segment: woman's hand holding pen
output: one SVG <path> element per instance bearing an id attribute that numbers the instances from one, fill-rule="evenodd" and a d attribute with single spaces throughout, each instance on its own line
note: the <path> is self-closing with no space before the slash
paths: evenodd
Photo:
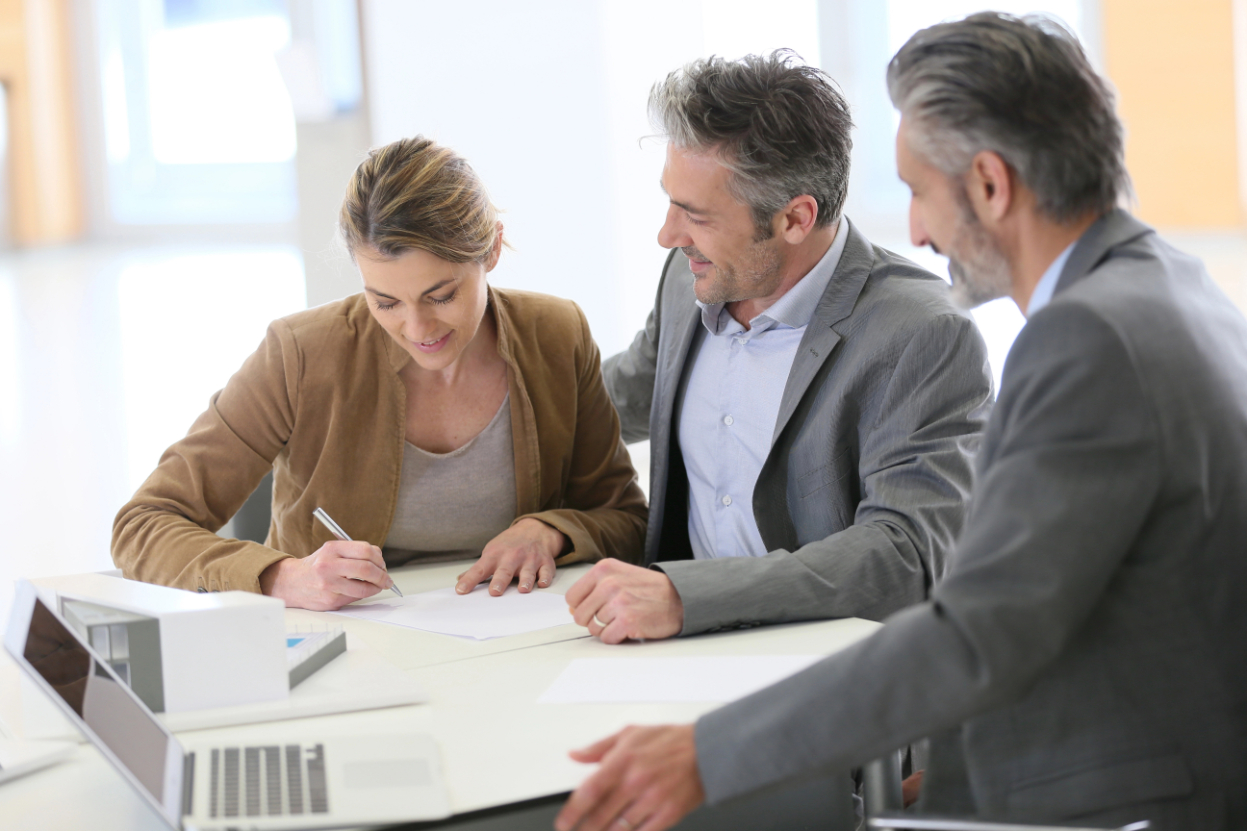
<path id="1" fill-rule="evenodd" d="M 467 594 L 481 582 L 490 579 L 490 595 L 500 596 L 514 579 L 518 579 L 520 593 L 527 593 L 535 587 L 546 588 L 553 582 L 555 571 L 555 559 L 563 550 L 568 541 L 563 533 L 548 524 L 530 517 L 518 521 L 487 544 L 477 562 L 459 576 L 456 586 L 457 593 Z"/>
<path id="2" fill-rule="evenodd" d="M 263 593 L 284 600 L 287 606 L 318 611 L 334 611 L 356 600 L 372 596 L 391 587 L 392 581 L 385 569 L 381 549 L 366 542 L 331 540 L 311 555 L 303 558 L 288 557 L 274 563 L 261 572 L 260 581 Z"/>

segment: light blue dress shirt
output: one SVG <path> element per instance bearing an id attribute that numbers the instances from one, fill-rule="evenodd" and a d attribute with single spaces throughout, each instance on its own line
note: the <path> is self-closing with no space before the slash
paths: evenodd
<path id="1" fill-rule="evenodd" d="M 848 236 L 848 220 L 842 217 L 833 243 L 815 267 L 768 309 L 752 319 L 748 331 L 723 306 L 698 303 L 706 332 L 696 353 L 680 411 L 679 440 L 689 480 L 689 537 L 695 558 L 762 556 L 767 553 L 753 514 L 752 496 L 760 470 L 770 451 L 782 396 L 798 346 L 840 260 Z"/>
<path id="2" fill-rule="evenodd" d="M 1064 267 L 1077 241 L 1074 241 L 1051 263 L 1037 284 L 1029 301 L 1026 314 L 1028 318 L 1036 313 L 1050 302 Z"/>

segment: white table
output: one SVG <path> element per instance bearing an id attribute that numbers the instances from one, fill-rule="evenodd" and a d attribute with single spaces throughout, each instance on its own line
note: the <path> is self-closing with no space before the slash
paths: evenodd
<path id="1" fill-rule="evenodd" d="M 303 610 L 287 610 L 290 625 L 331 622 L 346 627 L 350 643 L 364 644 L 417 678 L 430 694 L 430 704 L 341 714 L 301 720 L 323 731 L 354 733 L 428 732 L 439 741 L 452 810 L 458 815 L 564 793 L 574 788 L 592 769 L 569 760 L 567 750 L 586 745 L 629 724 L 687 723 L 719 705 L 711 703 L 616 704 L 542 704 L 536 700 L 572 659 L 590 657 L 830 654 L 870 634 L 879 624 L 853 619 L 765 627 L 689 638 L 606 646 L 573 624 L 521 635 L 479 642 Z M 44 831 L 51 828 L 160 829 L 163 825 L 90 745 L 83 745 L 71 761 L 0 786 L 0 813 L 6 831 Z M 406 594 L 452 585 L 464 563 L 396 568 L 393 579 Z M 0 721 L 18 725 L 16 667 L 5 657 L 0 673 Z M 197 732 L 261 742 L 268 733 L 288 732 L 291 721 Z M 561 569 L 550 591 L 564 593 L 586 567 Z"/>

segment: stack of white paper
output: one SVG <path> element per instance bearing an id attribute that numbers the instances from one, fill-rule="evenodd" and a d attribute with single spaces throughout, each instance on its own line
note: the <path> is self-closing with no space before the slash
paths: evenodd
<path id="1" fill-rule="evenodd" d="M 777 656 L 671 657 L 633 658 L 594 658 L 573 660 L 537 701 L 541 703 L 640 703 L 671 702 L 727 702 L 741 698 L 802 670 L 824 657 L 817 655 L 781 655 Z"/>
<path id="2" fill-rule="evenodd" d="M 487 584 L 482 584 L 466 596 L 457 594 L 453 588 L 445 588 L 399 598 L 388 598 L 342 608 L 337 613 L 360 619 L 376 621 L 431 632 L 483 640 L 524 633 L 566 624 L 574 623 L 563 594 L 539 591 L 522 594 L 512 586 L 500 597 L 489 596 Z"/>

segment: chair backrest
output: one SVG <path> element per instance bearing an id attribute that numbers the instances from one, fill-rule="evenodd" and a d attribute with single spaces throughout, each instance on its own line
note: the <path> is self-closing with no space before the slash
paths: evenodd
<path id="1" fill-rule="evenodd" d="M 876 831 L 1143 831 L 1150 828 L 1150 822 L 1145 820 L 1129 824 L 1115 829 L 1074 827 L 991 822 L 986 821 L 937 818 L 925 818 L 914 815 L 888 815 L 868 817 L 866 828 Z"/>
<path id="2" fill-rule="evenodd" d="M 887 813 L 900 812 L 903 808 L 901 750 L 886 755 L 863 766 L 862 781 L 863 799 L 867 816 Z"/>
<path id="3" fill-rule="evenodd" d="M 903 801 L 901 785 L 901 758 L 899 750 L 863 766 L 863 796 L 867 819 L 865 828 L 875 831 L 1143 831 L 1150 828 L 1150 823 L 1144 820 L 1114 829 L 1005 823 L 966 819 L 923 817 L 917 814 L 903 813 Z"/>
<path id="4" fill-rule="evenodd" d="M 270 525 L 273 482 L 273 474 L 270 470 L 233 518 L 233 536 L 238 539 L 249 540 L 263 544 L 266 540 Z"/>

